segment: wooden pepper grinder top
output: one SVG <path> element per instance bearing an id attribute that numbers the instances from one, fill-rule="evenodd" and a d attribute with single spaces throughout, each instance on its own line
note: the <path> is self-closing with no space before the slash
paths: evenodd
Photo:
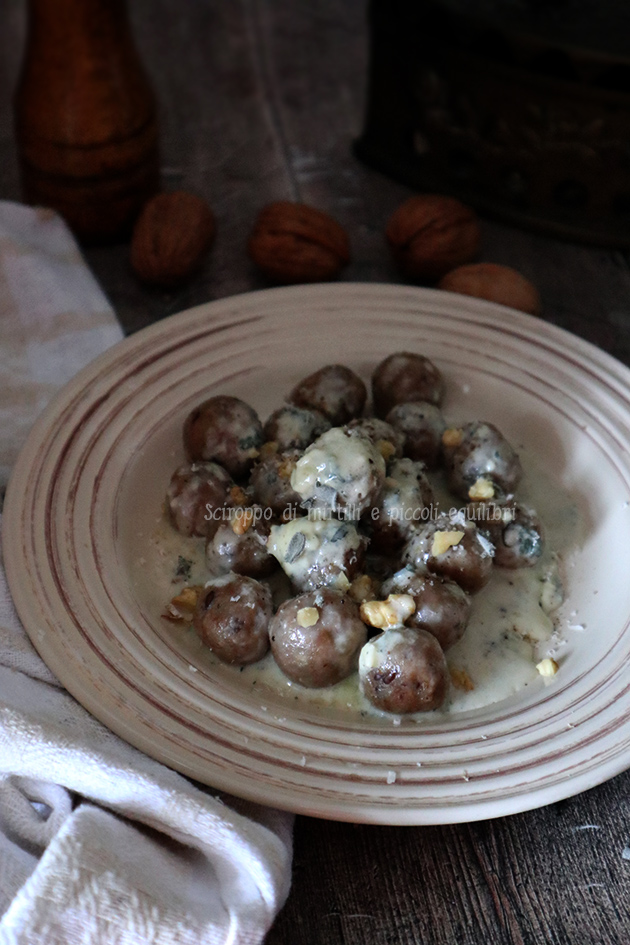
<path id="1" fill-rule="evenodd" d="M 159 189 L 158 134 L 154 96 L 135 47 L 127 15 L 126 0 L 29 0 L 29 28 L 25 55 L 15 100 L 15 122 L 24 197 L 29 202 L 52 207 L 60 212 L 78 236 L 87 241 L 106 241 L 126 236 L 145 201 Z"/>

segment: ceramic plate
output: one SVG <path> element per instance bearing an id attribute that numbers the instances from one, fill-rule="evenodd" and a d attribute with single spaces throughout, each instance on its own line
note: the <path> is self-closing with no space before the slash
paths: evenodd
<path id="1" fill-rule="evenodd" d="M 142 750 L 187 775 L 242 797 L 332 819 L 410 824 L 459 822 L 519 812 L 569 796 L 602 782 L 630 765 L 630 581 L 629 503 L 630 493 L 630 372 L 596 348 L 545 323 L 498 306 L 446 293 L 387 285 L 342 284 L 265 291 L 214 302 L 172 317 L 122 342 L 87 368 L 62 391 L 34 428 L 16 466 L 5 505 L 4 546 L 7 574 L 18 611 L 40 655 L 75 697 L 110 728 Z M 404 349 L 424 352 L 444 370 L 449 393 L 445 412 L 494 421 L 510 438 L 535 450 L 542 469 L 577 499 L 587 526 L 584 542 L 571 558 L 563 622 L 579 612 L 581 632 L 567 628 L 560 673 L 549 686 L 539 679 L 520 694 L 475 711 L 400 723 L 329 709 L 318 712 L 284 696 L 258 692 L 233 668 L 219 666 L 159 616 L 165 590 L 156 587 L 150 567 L 144 577 L 142 548 L 158 521 L 166 485 L 181 456 L 181 423 L 191 408 L 211 393 L 230 393 L 253 403 L 263 416 L 276 407 L 295 380 L 328 362 L 344 362 L 366 377 L 385 354 Z"/>

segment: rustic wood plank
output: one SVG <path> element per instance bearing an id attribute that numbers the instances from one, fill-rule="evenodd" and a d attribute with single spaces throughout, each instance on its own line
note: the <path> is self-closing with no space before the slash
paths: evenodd
<path id="1" fill-rule="evenodd" d="M 630 862 L 623 857 L 630 844 L 630 814 L 627 803 L 619 804 L 630 788 L 630 774 L 624 774 L 597 789 L 540 810 L 492 821 L 444 827 L 402 828 L 354 826 L 299 819 L 297 824 L 293 893 L 267 939 L 267 945 L 329 945 L 330 941 L 353 945 L 396 942 L 402 945 L 476 945 L 485 941 L 497 945 L 591 945 L 626 942 L 630 923 Z"/>

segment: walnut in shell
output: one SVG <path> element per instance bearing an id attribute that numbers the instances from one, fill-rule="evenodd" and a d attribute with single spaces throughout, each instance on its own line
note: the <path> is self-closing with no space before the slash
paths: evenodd
<path id="1" fill-rule="evenodd" d="M 249 255 L 261 271 L 273 282 L 284 284 L 325 281 L 335 278 L 350 259 L 349 239 L 343 227 L 327 213 L 303 204 L 287 202 L 274 202 L 263 208 L 257 219 L 248 244 Z"/>
<path id="2" fill-rule="evenodd" d="M 137 276 L 146 283 L 169 288 L 185 282 L 200 266 L 214 239 L 215 225 L 213 214 L 206 202 L 200 197 L 184 191 L 158 194 L 145 205 L 136 223 L 131 244 L 131 265 Z"/>
<path id="3" fill-rule="evenodd" d="M 396 263 L 407 277 L 423 281 L 435 281 L 455 267 L 473 260 L 478 254 L 480 247 L 480 231 L 475 212 L 454 198 L 433 194 L 420 194 L 412 197 L 403 202 L 391 216 L 386 229 L 386 238 Z"/>
<path id="4" fill-rule="evenodd" d="M 519 272 L 509 267 L 492 263 L 479 263 L 461 266 L 446 274 L 438 284 L 438 288 L 499 303 L 533 315 L 539 315 L 542 303 L 537 288 Z"/>

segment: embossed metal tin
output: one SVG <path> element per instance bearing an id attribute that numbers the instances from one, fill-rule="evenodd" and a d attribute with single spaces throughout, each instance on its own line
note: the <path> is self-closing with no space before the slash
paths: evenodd
<path id="1" fill-rule="evenodd" d="M 367 113 L 364 131 L 355 148 L 359 158 L 416 189 L 448 192 L 494 216 L 564 237 L 611 246 L 630 246 L 630 59 L 619 54 L 624 39 L 618 41 L 611 53 L 570 46 L 560 31 L 550 38 L 498 17 L 469 12 L 465 5 L 449 2 L 392 3 L 374 0 L 370 12 L 372 47 Z"/>

